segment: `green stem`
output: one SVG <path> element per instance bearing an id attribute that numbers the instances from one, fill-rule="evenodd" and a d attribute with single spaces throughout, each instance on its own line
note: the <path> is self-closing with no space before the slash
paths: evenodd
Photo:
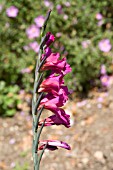
<path id="1" fill-rule="evenodd" d="M 39 110 L 38 114 L 37 119 L 35 126 L 35 132 L 37 132 L 39 120 L 42 112 L 44 108 L 44 106 Z"/>
<path id="2" fill-rule="evenodd" d="M 43 155 L 46 148 L 47 144 L 46 144 L 41 152 L 38 160 L 38 165 L 37 163 L 38 167 L 37 166 L 38 169 L 39 170 L 41 160 Z"/>
<path id="3" fill-rule="evenodd" d="M 34 170 L 39 170 L 40 162 L 38 159 L 38 146 L 39 140 L 42 130 L 44 126 L 45 120 L 43 123 L 38 133 L 37 132 L 39 119 L 43 110 L 43 106 L 40 110 L 38 116 L 37 115 L 37 109 L 43 96 L 43 93 L 40 94 L 37 100 L 38 93 L 37 95 L 38 91 L 38 89 L 40 85 L 40 84 L 42 81 L 43 74 L 39 72 L 40 70 L 40 69 L 44 63 L 46 58 L 44 56 L 44 58 L 41 63 L 40 60 L 41 62 L 41 57 L 43 53 L 44 47 L 46 40 L 46 35 L 44 36 L 45 31 L 47 23 L 48 20 L 50 16 L 51 10 L 49 10 L 46 17 L 45 21 L 42 28 L 41 37 L 41 41 L 39 50 L 39 54 L 36 62 L 35 77 L 34 86 L 33 95 L 32 104 L 32 108 L 33 124 L 33 145 L 32 149 L 34 164 Z M 39 159 L 41 160 L 42 156 L 40 156 Z"/>

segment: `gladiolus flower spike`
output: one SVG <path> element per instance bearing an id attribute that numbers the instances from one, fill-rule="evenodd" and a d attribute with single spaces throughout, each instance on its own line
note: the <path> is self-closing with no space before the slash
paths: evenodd
<path id="1" fill-rule="evenodd" d="M 51 140 L 46 140 L 40 141 L 40 136 L 43 128 L 47 126 L 59 125 L 63 125 L 67 128 L 71 127 L 70 126 L 70 115 L 66 113 L 65 112 L 61 107 L 67 102 L 69 93 L 67 86 L 64 85 L 64 79 L 63 81 L 64 76 L 70 72 L 71 72 L 71 68 L 69 64 L 67 63 L 66 58 L 59 59 L 61 54 L 57 53 L 53 53 L 50 47 L 50 46 L 55 40 L 54 36 L 51 32 L 47 32 L 45 36 L 44 34 L 46 27 L 51 11 L 52 10 L 50 10 L 47 15 L 44 22 L 42 29 L 41 35 L 43 35 L 39 48 L 39 57 L 38 57 L 36 66 L 35 75 L 34 87 L 32 104 L 33 126 L 33 137 L 34 135 L 33 144 L 33 152 L 34 168 L 35 170 L 39 170 L 40 164 L 41 159 L 45 149 L 51 150 L 55 150 L 59 147 L 69 150 L 71 149 L 69 145 L 66 143 L 61 141 Z M 52 115 L 40 121 L 40 117 L 44 108 L 45 109 L 52 111 Z M 50 75 L 44 79 L 43 76 L 45 71 L 47 71 L 47 69 L 51 71 Z M 41 153 L 37 153 L 42 149 Z"/>

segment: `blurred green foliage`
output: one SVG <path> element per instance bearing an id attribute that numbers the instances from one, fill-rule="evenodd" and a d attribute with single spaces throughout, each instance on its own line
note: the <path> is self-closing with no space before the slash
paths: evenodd
<path id="1" fill-rule="evenodd" d="M 46 30 L 52 32 L 56 36 L 56 40 L 53 46 L 53 51 L 59 51 L 61 54 L 61 56 L 67 56 L 68 61 L 72 68 L 72 73 L 66 76 L 66 82 L 70 87 L 72 89 L 82 91 L 86 91 L 95 85 L 99 86 L 100 67 L 103 63 L 107 66 L 107 70 L 110 75 L 113 70 L 109 66 L 112 61 L 112 50 L 108 53 L 104 53 L 98 48 L 98 44 L 102 39 L 106 38 L 110 40 L 111 44 L 113 44 L 113 1 L 109 0 L 97 1 L 99 0 L 89 0 L 85 1 L 75 0 L 68 1 L 68 0 L 47 1 L 47 0 L 42 1 L 36 0 L 21 0 L 17 1 L 13 0 L 0 0 L 0 5 L 2 5 L 2 9 L 0 12 L 1 23 L 0 26 L 0 71 L 0 81 L 5 81 L 5 89 L 7 89 L 7 95 L 11 90 L 11 85 L 13 89 L 17 84 L 19 88 L 24 88 L 27 90 L 32 90 L 33 84 L 33 77 L 35 64 L 36 54 L 33 50 L 25 50 L 25 48 L 29 43 L 35 41 L 28 39 L 26 33 L 26 29 L 32 24 L 34 24 L 34 18 L 41 15 L 45 16 L 50 6 L 53 10 Z M 12 5 L 16 6 L 20 10 L 16 18 L 11 18 L 6 15 L 6 9 Z M 103 17 L 101 26 L 96 18 L 96 13 L 101 13 Z M 32 72 L 22 74 L 22 69 L 26 68 L 30 68 Z M 88 46 L 84 49 L 82 45 L 84 41 L 89 42 Z M 8 104 L 4 104 L 0 102 L 0 107 L 6 109 Z M 13 92 L 14 104 L 15 102 L 15 92 Z M 4 99 L 4 89 L 1 95 Z M 48 1 L 50 3 L 49 7 L 46 6 Z M 39 42 L 39 38 L 36 39 L 36 41 Z M 6 101 L 8 100 L 2 99 Z"/>
<path id="2" fill-rule="evenodd" d="M 28 170 L 29 168 L 28 164 L 26 163 L 22 166 L 17 163 L 14 169 L 15 170 Z"/>
<path id="3" fill-rule="evenodd" d="M 20 101 L 17 94 L 19 90 L 19 87 L 16 85 L 10 86 L 12 85 L 6 86 L 6 83 L 4 81 L 0 81 L 0 107 L 1 105 L 0 109 L 0 113 L 4 116 L 13 116 L 16 112 L 16 108 L 17 104 L 21 103 L 20 102 Z"/>

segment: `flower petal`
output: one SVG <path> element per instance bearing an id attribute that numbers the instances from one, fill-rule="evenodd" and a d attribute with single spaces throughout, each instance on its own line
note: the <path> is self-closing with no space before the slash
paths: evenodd
<path id="1" fill-rule="evenodd" d="M 60 147 L 68 150 L 71 150 L 71 148 L 66 142 L 54 140 L 44 140 L 39 142 L 42 144 L 39 148 L 39 150 L 42 150 L 43 149 L 45 145 L 47 145 L 46 148 L 46 149 L 50 150 L 54 150 L 59 149 L 56 147 Z"/>

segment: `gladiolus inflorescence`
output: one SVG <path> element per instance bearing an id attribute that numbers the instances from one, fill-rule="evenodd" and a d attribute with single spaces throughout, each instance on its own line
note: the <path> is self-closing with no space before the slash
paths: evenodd
<path id="1" fill-rule="evenodd" d="M 39 167 L 41 159 L 45 149 L 51 150 L 55 150 L 59 147 L 64 148 L 68 150 L 70 150 L 70 146 L 66 143 L 61 141 L 51 140 L 46 140 L 40 141 L 40 136 L 43 128 L 47 126 L 58 125 L 63 125 L 68 128 L 70 127 L 70 115 L 67 114 L 62 108 L 67 101 L 68 100 L 68 96 L 70 93 L 68 90 L 67 86 L 64 85 L 64 77 L 67 73 L 71 72 L 71 68 L 69 64 L 67 63 L 66 58 L 59 59 L 61 54 L 57 53 L 53 53 L 50 47 L 50 46 L 55 40 L 55 38 L 53 34 L 49 32 L 44 36 L 44 34 L 46 27 L 51 11 L 49 11 L 45 20 L 44 24 L 42 28 L 42 37 L 41 42 L 39 48 L 39 55 L 37 61 L 35 73 L 35 77 L 34 88 L 32 104 L 33 126 L 33 137 L 34 135 L 33 144 L 33 152 L 34 166 L 34 170 L 39 170 Z M 42 113 L 43 109 L 46 109 L 52 112 L 52 115 L 42 120 L 39 120 Z M 49 70 L 50 71 L 50 75 L 44 79 L 43 78 L 44 72 L 48 71 Z M 40 154 L 36 153 L 41 150 L 42 150 Z"/>

